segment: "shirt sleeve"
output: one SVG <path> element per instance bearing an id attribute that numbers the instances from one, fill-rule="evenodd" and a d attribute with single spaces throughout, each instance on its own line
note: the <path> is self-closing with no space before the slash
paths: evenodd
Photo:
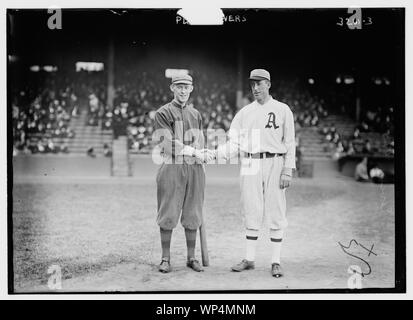
<path id="1" fill-rule="evenodd" d="M 291 170 L 287 169 L 296 169 L 295 158 L 296 149 L 295 142 L 295 136 L 294 119 L 293 114 L 289 107 L 287 107 L 286 112 L 284 124 L 284 128 L 283 141 L 286 147 L 287 151 L 285 157 L 284 168 L 286 172 Z"/>
<path id="2" fill-rule="evenodd" d="M 196 150 L 204 149 L 205 145 L 205 138 L 203 130 L 203 122 L 201 113 L 193 108 L 192 112 L 195 112 L 191 115 L 196 119 L 196 125 L 188 130 L 187 131 L 184 136 L 185 142 L 187 138 L 189 141 L 193 141 L 191 145 L 184 145 L 182 152 L 178 155 L 194 156 Z"/>
<path id="3" fill-rule="evenodd" d="M 199 132 L 199 136 L 197 140 L 196 146 L 199 150 L 200 149 L 206 148 L 206 143 L 205 139 L 203 123 L 202 115 L 199 111 L 198 113 L 198 118 Z"/>
<path id="4" fill-rule="evenodd" d="M 234 117 L 231 123 L 230 128 L 228 134 L 228 142 L 218 147 L 217 152 L 218 157 L 222 157 L 228 159 L 232 158 L 239 154 L 240 150 L 241 136 L 241 123 L 242 115 L 240 110 Z"/>
<path id="5" fill-rule="evenodd" d="M 154 132 L 154 139 L 159 142 L 159 145 L 164 153 L 169 156 L 180 155 L 186 154 L 187 155 L 192 155 L 194 148 L 189 146 L 185 146 L 182 142 L 174 138 L 174 132 L 172 127 L 170 123 L 167 118 L 167 115 L 163 112 L 158 111 L 155 115 L 154 124 L 155 131 Z"/>

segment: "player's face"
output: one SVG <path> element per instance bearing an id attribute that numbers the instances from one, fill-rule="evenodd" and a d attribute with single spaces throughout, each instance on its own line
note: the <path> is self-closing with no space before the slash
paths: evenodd
<path id="1" fill-rule="evenodd" d="M 251 89 L 255 99 L 259 102 L 261 101 L 265 101 L 265 100 L 269 94 L 270 84 L 271 83 L 267 80 L 251 80 L 250 83 Z"/>
<path id="2" fill-rule="evenodd" d="M 171 90 L 173 91 L 175 100 L 176 100 L 180 103 L 183 104 L 187 102 L 193 89 L 193 86 L 188 84 L 175 84 L 171 85 Z"/>

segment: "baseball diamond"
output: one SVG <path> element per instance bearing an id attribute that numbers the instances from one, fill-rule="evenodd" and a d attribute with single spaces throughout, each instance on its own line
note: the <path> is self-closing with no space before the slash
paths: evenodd
<path id="1" fill-rule="evenodd" d="M 8 9 L 8 99 L 8 211 L 9 293 L 79 293 L 112 292 L 163 293 L 255 292 L 278 293 L 325 291 L 403 292 L 405 286 L 404 223 L 404 185 L 395 178 L 405 176 L 404 161 L 395 165 L 397 158 L 404 159 L 404 8 L 296 9 L 222 9 L 223 24 L 194 26 L 186 10 L 96 9 L 56 9 L 52 20 L 47 10 Z M 353 24 L 340 24 L 347 17 Z M 165 305 L 160 314 L 171 312 Z M 178 309 L 181 316 L 189 313 L 183 309 Z M 226 18 L 239 17 L 237 22 Z"/>
<path id="2" fill-rule="evenodd" d="M 207 165 L 204 212 L 208 230 L 208 244 L 210 264 L 201 275 L 185 268 L 185 245 L 183 228 L 176 228 L 176 234 L 171 243 L 174 271 L 165 275 L 157 271 L 161 249 L 159 245 L 159 230 L 154 222 L 156 209 L 156 187 L 154 177 L 158 168 L 147 155 L 133 158 L 135 179 L 110 177 L 109 162 L 106 158 L 88 159 L 80 156 L 64 160 L 57 156 L 39 159 L 14 158 L 15 182 L 13 197 L 14 214 L 13 218 L 15 286 L 17 292 L 49 291 L 47 269 L 52 265 L 60 265 L 62 272 L 62 291 L 140 291 L 285 289 L 304 288 L 347 288 L 349 276 L 348 268 L 354 264 L 367 271 L 367 265 L 343 252 L 338 242 L 346 245 L 353 239 L 370 248 L 373 243 L 376 256 L 367 254 L 365 250 L 355 247 L 353 252 L 366 259 L 373 271 L 362 279 L 363 288 L 394 287 L 394 185 L 359 184 L 349 177 L 337 175 L 335 168 L 327 168 L 334 179 L 324 177 L 316 178 L 294 178 L 294 184 L 287 190 L 289 227 L 286 235 L 288 239 L 283 247 L 284 277 L 271 281 L 268 253 L 271 245 L 267 228 L 262 230 L 257 248 L 255 269 L 247 274 L 230 272 L 229 267 L 244 254 L 244 224 L 240 214 L 238 165 L 229 165 L 224 171 L 221 166 Z M 69 176 L 65 162 L 70 162 L 83 170 L 72 169 Z M 99 161 L 100 175 L 86 176 L 96 166 Z M 18 174 L 32 160 L 31 173 Z M 42 165 L 56 169 L 47 171 Z M 196 254 L 200 255 L 198 246 Z M 81 198 L 85 201 L 74 201 Z"/>

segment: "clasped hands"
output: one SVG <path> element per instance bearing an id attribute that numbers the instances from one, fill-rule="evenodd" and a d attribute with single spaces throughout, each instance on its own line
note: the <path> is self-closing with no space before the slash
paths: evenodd
<path id="1" fill-rule="evenodd" d="M 194 154 L 195 158 L 205 163 L 206 163 L 216 158 L 216 151 L 208 149 L 196 149 L 194 152 Z"/>

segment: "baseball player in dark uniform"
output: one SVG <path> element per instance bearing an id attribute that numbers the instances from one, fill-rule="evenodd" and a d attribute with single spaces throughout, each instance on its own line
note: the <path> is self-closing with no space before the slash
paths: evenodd
<path id="1" fill-rule="evenodd" d="M 160 142 L 159 147 L 163 160 L 156 177 L 157 189 L 157 205 L 158 209 L 157 222 L 160 228 L 162 251 L 161 263 L 159 267 L 160 272 L 166 273 L 171 271 L 170 258 L 170 246 L 173 229 L 177 226 L 179 219 L 185 230 L 187 249 L 187 266 L 198 272 L 204 270 L 195 258 L 195 250 L 197 230 L 202 225 L 202 210 L 204 199 L 205 180 L 204 161 L 213 157 L 210 151 L 203 150 L 204 140 L 202 118 L 199 112 L 187 103 L 193 88 L 193 80 L 191 76 L 185 75 L 172 78 L 171 90 L 174 94 L 174 99 L 156 111 L 154 122 L 155 129 L 154 138 Z"/>
<path id="2" fill-rule="evenodd" d="M 272 250 L 271 263 L 271 272 L 274 277 L 281 277 L 283 273 L 280 262 L 281 247 L 284 231 L 287 226 L 285 189 L 289 187 L 292 176 L 292 171 L 295 167 L 295 141 L 294 120 L 292 112 L 287 105 L 273 98 L 269 93 L 271 84 L 270 73 L 263 69 L 256 69 L 251 71 L 249 81 L 255 100 L 241 109 L 234 117 L 229 132 L 229 142 L 219 147 L 216 153 L 218 157 L 229 158 L 239 153 L 243 155 L 240 174 L 241 181 L 241 210 L 245 219 L 246 235 L 246 251 L 245 258 L 230 269 L 237 272 L 254 268 L 256 245 L 260 229 L 264 221 L 269 227 Z"/>

